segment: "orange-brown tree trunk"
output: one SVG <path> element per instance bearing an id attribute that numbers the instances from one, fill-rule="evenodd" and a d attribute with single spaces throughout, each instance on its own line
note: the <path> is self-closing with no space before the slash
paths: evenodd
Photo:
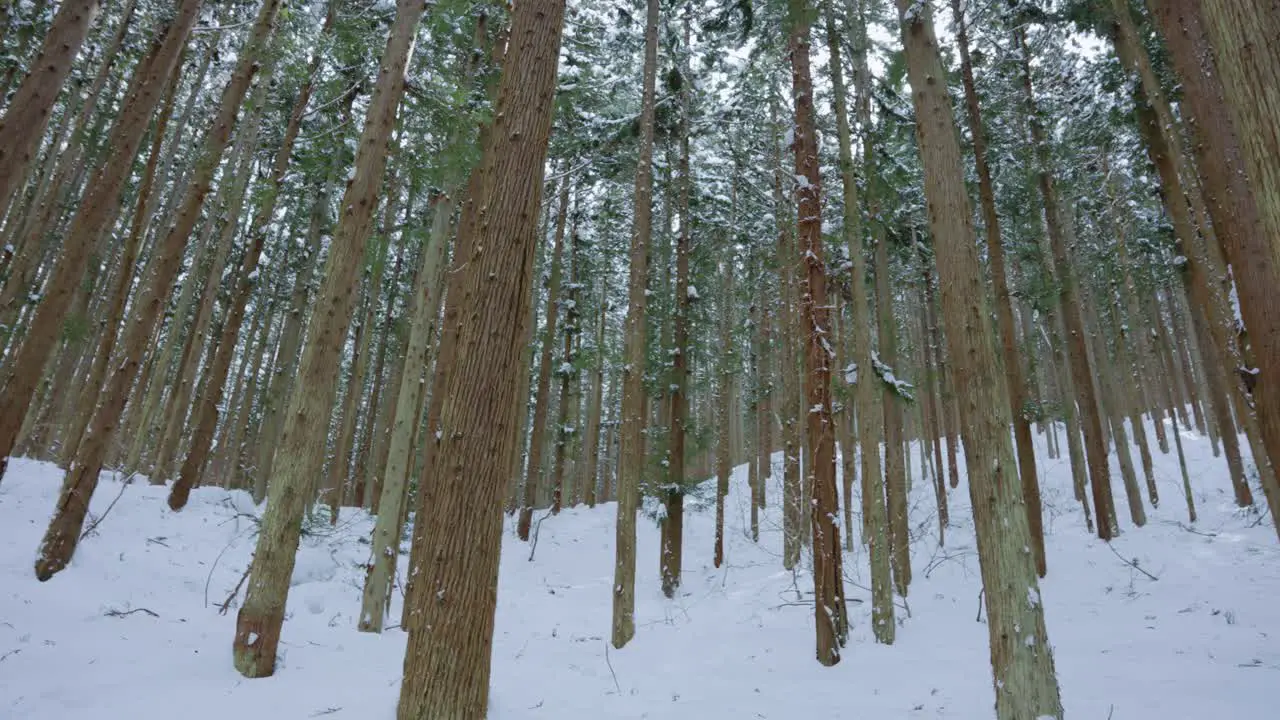
<path id="1" fill-rule="evenodd" d="M 511 13 L 511 34 L 486 159 L 483 222 L 477 227 L 474 248 L 484 250 L 469 256 L 460 294 L 449 298 L 467 308 L 458 327 L 457 356 L 446 386 L 440 441 L 429 487 L 416 522 L 424 527 L 422 546 L 414 551 L 438 553 L 439 560 L 423 566 L 409 638 L 397 717 L 401 720 L 484 720 L 490 689 L 490 660 L 502 531 L 502 502 L 518 427 L 514 401 L 525 339 L 522 327 L 532 295 L 533 264 L 542 175 L 549 139 L 564 9 L 564 0 L 532 0 L 518 4 Z"/>

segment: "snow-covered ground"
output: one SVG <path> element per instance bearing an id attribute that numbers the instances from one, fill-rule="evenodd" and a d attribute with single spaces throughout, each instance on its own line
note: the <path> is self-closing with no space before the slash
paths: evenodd
<path id="1" fill-rule="evenodd" d="M 905 602 L 899 600 L 897 645 L 871 643 L 865 550 L 860 547 L 845 563 L 853 626 L 842 663 L 825 669 L 814 660 L 810 579 L 783 571 L 776 486 L 757 545 L 748 540 L 744 468 L 736 470 L 728 500 L 725 567 L 712 568 L 713 510 L 693 509 L 687 514 L 684 583 L 676 600 L 665 600 L 659 590 L 656 526 L 640 519 L 636 639 L 623 650 L 609 648 L 615 506 L 571 509 L 542 523 L 535 560 L 510 531 L 504 540 L 492 685 L 492 719 L 598 719 L 985 718 L 994 715 L 985 626 L 978 620 L 979 578 L 965 483 L 950 494 L 953 518 L 944 549 L 937 547 L 932 495 L 916 468 L 912 501 L 914 581 Z M 18 720 L 393 719 L 406 637 L 396 628 L 376 636 L 355 631 L 371 519 L 355 513 L 304 538 L 295 573 L 276 676 L 246 681 L 230 665 L 235 608 L 223 616 L 217 610 L 240 578 L 254 546 L 254 508 L 245 494 L 199 489 L 181 514 L 167 510 L 163 488 L 104 481 L 91 507 L 96 516 L 120 497 L 96 531 L 82 542 L 72 565 L 47 584 L 35 581 L 30 565 L 56 495 L 60 472 L 51 465 L 17 459 L 0 487 L 0 718 Z M 1184 435 L 1201 520 L 1188 528 L 1175 456 L 1156 455 L 1162 504 L 1142 530 L 1130 527 L 1117 472 L 1115 492 L 1124 533 L 1109 548 L 1089 535 L 1072 496 L 1066 459 L 1050 460 L 1043 454 L 1049 575 L 1041 587 L 1068 718 L 1098 719 L 1274 718 L 1280 689 L 1280 553 L 1269 519 L 1234 509 L 1222 461 L 1211 456 L 1207 439 Z M 1158 581 L 1126 564 L 1132 558 Z M 389 622 L 399 618 L 398 594 Z"/>

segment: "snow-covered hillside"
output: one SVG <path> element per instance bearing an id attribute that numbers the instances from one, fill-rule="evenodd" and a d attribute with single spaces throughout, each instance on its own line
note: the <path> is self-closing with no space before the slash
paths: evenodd
<path id="1" fill-rule="evenodd" d="M 814 661 L 810 578 L 782 570 L 778 502 L 770 502 L 758 546 L 747 539 L 746 469 L 737 468 L 728 502 L 727 565 L 712 568 L 713 512 L 691 509 L 686 519 L 684 584 L 677 599 L 665 600 L 659 590 L 656 526 L 640 520 L 636 639 L 622 651 L 608 647 L 615 507 L 571 509 L 542 523 L 535 556 L 510 533 L 504 541 L 494 655 L 492 719 L 598 719 L 985 718 L 994 715 L 985 626 L 978 620 L 979 578 L 965 483 L 950 495 L 953 519 L 945 547 L 937 548 L 932 496 L 916 468 L 912 500 L 914 584 L 899 606 L 897 644 L 888 648 L 871 643 L 865 549 L 859 548 L 845 563 L 853 626 L 842 664 L 827 670 Z M 71 567 L 44 585 L 33 579 L 31 562 L 56 496 L 60 472 L 51 465 L 15 459 L 0 489 L 0 718 L 16 720 L 286 720 L 314 718 L 393 719 L 406 637 L 397 628 L 374 636 L 355 631 L 371 521 L 365 514 L 347 514 L 335 528 L 318 522 L 303 543 L 293 581 L 278 673 L 270 679 L 245 680 L 230 665 L 235 610 L 217 611 L 241 577 L 252 551 L 255 509 L 246 495 L 203 488 L 181 514 L 167 510 L 163 488 L 106 481 L 92 503 L 95 517 L 116 504 L 81 546 Z M 1123 534 L 1109 547 L 1090 536 L 1071 494 L 1067 461 L 1040 457 L 1044 473 L 1049 575 L 1041 586 L 1068 718 L 1126 720 L 1275 717 L 1280 681 L 1280 555 L 1269 518 L 1235 511 L 1221 460 L 1213 458 L 1206 439 L 1185 435 L 1200 521 L 1188 527 L 1175 457 L 1156 455 L 1162 502 L 1144 529 L 1130 528 L 1116 479 Z"/>

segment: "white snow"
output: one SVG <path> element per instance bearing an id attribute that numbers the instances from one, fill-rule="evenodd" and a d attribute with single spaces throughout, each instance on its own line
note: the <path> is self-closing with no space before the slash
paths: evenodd
<path id="1" fill-rule="evenodd" d="M 844 560 L 853 629 L 840 665 L 825 669 L 814 661 L 812 582 L 805 571 L 796 579 L 781 567 L 780 474 L 776 469 L 758 546 L 749 540 L 745 467 L 735 469 L 726 508 L 726 565 L 711 567 L 714 510 L 687 503 L 683 585 L 674 600 L 663 599 L 658 582 L 658 528 L 644 516 L 639 519 L 636 636 L 622 651 L 609 647 L 615 505 L 568 509 L 542 524 L 534 562 L 507 522 L 500 576 L 490 718 L 580 720 L 601 718 L 719 720 L 827 717 L 982 719 L 994 717 L 986 625 L 976 621 L 980 582 L 965 478 L 949 495 L 952 522 L 945 547 L 937 547 L 932 491 L 913 451 L 912 528 L 918 528 L 909 616 L 899 600 L 895 646 L 872 643 L 866 550 L 861 544 Z M 237 603 L 223 616 L 217 610 L 240 578 L 252 553 L 255 509 L 245 493 L 199 488 L 181 514 L 166 509 L 164 488 L 131 484 L 67 569 L 45 584 L 33 579 L 31 564 L 62 475 L 51 465 L 15 458 L 0 486 L 0 719 L 166 720 L 178 712 L 184 720 L 393 719 L 406 640 L 399 628 L 377 635 L 356 632 L 371 518 L 345 509 L 338 525 L 309 521 L 294 573 L 276 675 L 270 679 L 245 680 L 230 665 Z M 1162 503 L 1140 530 L 1129 525 L 1117 471 L 1114 490 L 1123 532 L 1109 548 L 1088 533 L 1072 493 L 1067 459 L 1049 459 L 1037 435 L 1043 477 L 1049 575 L 1025 600 L 1044 607 L 1068 718 L 1147 720 L 1192 717 L 1245 719 L 1273 717 L 1280 678 L 1280 554 L 1269 518 L 1235 509 L 1223 465 L 1204 438 L 1183 434 L 1200 520 L 1188 530 L 1176 458 L 1153 449 Z M 105 476 L 90 509 L 101 515 L 123 487 Z M 397 585 L 387 623 L 398 624 L 402 595 Z M 1134 557 L 1158 582 L 1125 564 Z"/>

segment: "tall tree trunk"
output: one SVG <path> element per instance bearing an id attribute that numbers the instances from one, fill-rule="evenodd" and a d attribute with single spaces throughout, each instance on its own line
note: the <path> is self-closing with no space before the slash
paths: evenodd
<path id="1" fill-rule="evenodd" d="M 721 268 L 723 286 L 721 290 L 720 333 L 719 380 L 717 398 L 716 504 L 715 539 L 713 558 L 715 567 L 720 567 L 724 560 L 724 536 L 725 502 L 734 460 L 732 443 L 731 418 L 738 410 L 733 404 L 732 381 L 738 369 L 737 355 L 733 338 L 735 290 L 734 286 L 735 260 L 731 246 L 729 254 Z"/>
<path id="2" fill-rule="evenodd" d="M 0 119 L 0 215 L 9 204 L 30 164 L 45 130 L 53 107 L 100 7 L 100 0 L 67 0 L 62 2 L 45 37 L 40 53 L 30 65 L 31 69 L 18 88 Z"/>
<path id="3" fill-rule="evenodd" d="M 1189 299 L 1194 300 L 1190 319 L 1204 362 L 1201 368 L 1208 386 L 1210 408 L 1219 431 L 1237 502 L 1243 506 L 1252 503 L 1252 494 L 1243 476 L 1243 465 L 1231 410 L 1233 405 L 1253 437 L 1250 412 L 1239 390 L 1232 390 L 1226 376 L 1237 377 L 1235 370 L 1243 364 L 1227 326 L 1232 323 L 1221 288 L 1211 281 L 1211 254 L 1206 244 L 1207 227 L 1198 235 L 1185 198 L 1184 183 L 1192 177 L 1185 167 L 1185 151 L 1170 108 L 1139 39 L 1129 6 L 1113 2 L 1112 37 L 1122 63 L 1138 74 L 1140 82 L 1134 89 L 1137 120 L 1150 157 L 1160 176 L 1165 204 L 1173 223 L 1179 254 L 1187 259 L 1181 276 Z M 1267 462 L 1265 458 L 1257 462 L 1273 515 L 1280 511 L 1280 489 L 1274 487 L 1274 477 L 1267 473 Z M 1215 234 L 1229 246 L 1238 230 L 1231 220 Z M 1199 205 L 1199 188 L 1191 187 L 1190 197 Z"/>
<path id="4" fill-rule="evenodd" d="M 1008 403 L 999 376 L 1001 370 L 978 260 L 958 138 L 939 52 L 930 7 L 910 0 L 897 0 L 917 123 L 916 134 L 923 167 L 929 221 L 937 252 L 947 339 L 955 365 L 955 385 L 962 397 L 961 415 L 970 490 L 987 615 L 998 719 L 1063 718 L 1053 659 L 1045 623 L 1033 558 L 1025 551 L 1031 540 L 1019 484 L 1010 480 L 1015 460 L 1009 429 Z"/>
<path id="5" fill-rule="evenodd" d="M 600 433 L 602 417 L 604 392 L 604 373 L 605 335 L 608 306 L 606 281 L 602 275 L 598 317 L 594 348 L 595 356 L 592 375 L 588 414 L 584 446 L 585 459 L 581 481 L 585 489 L 585 501 L 588 506 L 594 508 L 597 502 L 605 499 L 597 491 L 600 462 Z"/>
<path id="6" fill-rule="evenodd" d="M 853 381 L 861 462 L 862 530 L 863 541 L 868 544 L 872 586 L 872 629 L 878 643 L 893 644 L 896 632 L 884 486 L 879 446 L 882 435 L 883 416 L 872 364 L 871 321 L 867 290 L 861 209 L 853 167 L 851 132 L 845 98 L 845 90 L 838 53 L 832 51 L 835 62 L 829 63 L 835 95 L 843 196 L 843 237 L 852 262 L 850 321 L 854 351 L 854 364 L 844 372 Z M 856 24 L 855 84 L 859 103 L 859 121 L 868 122 L 870 115 L 870 75 L 866 58 L 869 46 L 865 1 Z M 834 17 L 828 0 L 827 13 L 828 37 L 834 36 Z"/>
<path id="7" fill-rule="evenodd" d="M 201 0 L 183 0 L 168 27 L 158 36 L 147 56 L 139 62 L 126 99 L 114 126 L 107 145 L 112 150 L 93 177 L 88 192 L 70 224 L 46 291 L 34 313 L 31 328 L 11 364 L 13 371 L 0 398 L 0 479 L 3 474 L 22 422 L 26 415 L 44 367 L 54 347 L 95 243 L 101 233 L 114 222 L 120 206 L 120 193 L 127 179 L 150 117 L 160 101 L 200 9 Z M 87 497 L 76 502 L 87 506 Z"/>
<path id="8" fill-rule="evenodd" d="M 520 539 L 528 541 L 532 523 L 532 517 L 543 470 L 543 456 L 550 397 L 550 385 L 559 311 L 563 248 L 570 202 L 571 177 L 567 173 L 561 182 L 549 281 L 541 351 L 532 424 L 528 466 L 517 530 Z"/>
<path id="9" fill-rule="evenodd" d="M 789 1 L 789 49 L 792 79 L 792 95 L 795 125 L 794 170 L 797 181 L 799 260 L 805 272 L 800 301 L 804 324 L 806 413 L 809 449 L 808 476 L 810 519 L 812 530 L 816 641 L 816 657 L 823 666 L 838 664 L 848 625 L 844 595 L 841 539 L 836 518 L 839 510 L 836 482 L 835 436 L 830 381 L 834 357 L 823 254 L 819 160 L 810 59 L 810 17 L 813 13 L 806 0 Z"/>
<path id="10" fill-rule="evenodd" d="M 784 169 L 784 155 L 793 148 L 782 146 L 784 139 L 778 135 L 785 122 L 776 107 L 771 107 L 774 156 L 772 163 L 774 169 L 774 213 L 777 229 L 776 261 L 778 274 L 777 327 L 779 351 L 779 391 L 775 408 L 781 422 L 782 474 L 783 568 L 793 570 L 800 561 L 804 515 L 800 461 L 801 449 L 799 405 L 797 349 L 800 331 L 798 322 L 799 314 L 795 306 L 796 270 L 793 251 L 795 244 L 794 210 L 785 199 L 784 186 L 797 182 Z"/>
<path id="11" fill-rule="evenodd" d="M 639 503 L 640 482 L 644 469 L 645 394 L 643 381 L 646 355 L 645 326 L 647 255 L 652 233 L 653 157 L 659 0 L 647 0 L 644 61 L 639 125 L 640 133 L 629 263 L 628 306 L 624 328 L 622 395 L 619 438 L 619 456 L 617 482 L 616 558 L 613 591 L 611 642 L 615 648 L 622 648 L 634 635 L 636 514 Z"/>
<path id="12" fill-rule="evenodd" d="M 564 0 L 533 0 L 518 4 L 511 14 L 511 36 L 486 157 L 484 208 L 461 294 L 450 298 L 468 309 L 461 317 L 455 365 L 448 378 L 437 460 L 417 522 L 425 527 L 419 552 L 439 552 L 441 560 L 424 565 L 419 581 L 428 591 L 416 595 L 418 617 L 411 625 L 397 717 L 401 720 L 485 719 L 490 685 L 490 663 L 502 529 L 502 496 L 516 443 L 515 395 L 525 339 L 522 325 L 530 302 L 541 180 L 550 132 L 564 9 Z"/>
<path id="13" fill-rule="evenodd" d="M 138 322 L 131 324 L 121 346 L 122 358 L 108 381 L 88 431 L 67 473 L 57 509 L 43 539 L 36 565 L 37 579 L 47 580 L 69 563 L 78 543 L 84 519 L 110 444 L 113 440 L 148 341 L 160 318 L 187 243 L 197 221 L 215 171 L 232 134 L 242 102 L 259 67 L 258 59 L 264 51 L 272 33 L 279 0 L 267 0 L 260 9 L 245 45 L 241 48 L 237 66 L 226 86 L 177 216 L 156 247 L 151 279 L 138 301 Z"/>
<path id="14" fill-rule="evenodd" d="M 578 314 L 576 309 L 578 280 L 578 213 L 575 200 L 572 227 L 569 233 L 570 253 L 570 275 L 565 302 L 565 317 L 563 355 L 557 372 L 561 377 L 559 397 L 559 419 L 554 437 L 555 449 L 551 488 L 553 493 L 552 514 L 558 514 L 564 501 L 565 466 L 571 449 L 572 439 L 576 431 L 578 401 L 576 395 L 575 340 L 577 333 L 577 322 Z M 571 493 L 568 501 L 571 506 L 575 503 Z"/>
<path id="15" fill-rule="evenodd" d="M 387 152 L 405 82 L 405 70 L 425 5 L 414 0 L 398 0 L 396 13 L 357 151 L 354 173 L 339 207 L 344 208 L 334 234 L 315 311 L 308 324 L 308 340 L 285 414 L 283 432 L 275 451 L 284 461 L 274 467 L 268 490 L 268 502 L 251 568 L 245 603 L 239 611 L 233 649 L 234 666 L 247 678 L 272 675 L 303 515 L 309 497 L 305 490 L 313 477 L 319 474 L 340 355 L 350 320 L 357 271 L 367 242 L 387 160 Z"/>
<path id="16" fill-rule="evenodd" d="M 270 221 L 274 216 L 280 191 L 323 56 L 318 50 L 312 53 L 306 77 L 295 98 L 280 146 L 276 152 L 267 186 L 249 227 L 249 243 L 241 260 L 234 291 L 226 310 L 221 336 L 217 343 L 217 352 L 207 372 L 205 388 L 193 412 L 193 433 L 189 450 L 168 498 L 169 507 L 175 511 L 184 508 L 191 490 L 200 480 L 200 475 L 212 443 L 227 377 L 239 338 L 248 302 L 253 292 Z M 322 37 L 332 31 L 338 5 L 334 0 L 328 3 Z"/>
<path id="17" fill-rule="evenodd" d="M 689 88 L 693 81 L 689 75 L 690 5 L 686 3 L 682 15 L 684 41 L 680 71 L 685 77 L 680 86 L 678 102 L 679 110 L 678 208 L 680 216 L 680 227 L 675 250 L 675 278 L 673 296 L 672 343 L 670 347 L 672 362 L 669 380 L 669 461 L 662 496 L 666 512 L 662 522 L 660 557 L 663 594 L 672 598 L 681 580 L 683 545 L 684 488 L 686 480 L 686 437 L 690 413 L 688 397 L 690 311 L 692 307 L 689 278 L 692 247 L 690 203 L 692 180 L 690 173 L 690 113 Z"/>
<path id="18" fill-rule="evenodd" d="M 440 196 L 432 200 L 434 215 L 428 243 L 422 250 L 416 291 L 413 295 L 409 333 L 405 356 L 406 369 L 398 388 L 385 476 L 373 537 L 358 629 L 367 632 L 381 632 L 399 551 L 401 528 L 401 511 L 405 501 L 413 456 L 413 436 L 417 427 L 425 383 L 422 373 L 426 371 L 435 321 L 441 305 L 440 270 L 444 264 L 447 236 L 454 209 L 453 201 L 447 196 Z"/>
<path id="19" fill-rule="evenodd" d="M 1280 469 L 1280 302 L 1276 301 L 1275 285 L 1280 282 L 1280 250 L 1274 238 L 1280 237 L 1280 133 L 1274 120 L 1280 113 L 1280 52 L 1273 39 L 1280 28 L 1275 5 L 1265 0 L 1211 1 L 1196 4 L 1176 0 L 1165 3 L 1181 15 L 1184 28 L 1212 48 L 1212 54 L 1199 44 L 1189 49 L 1175 40 L 1165 9 L 1157 10 L 1176 66 L 1183 78 L 1190 114 L 1203 131 L 1197 134 L 1204 146 L 1204 154 L 1222 163 L 1201 163 L 1216 196 L 1230 203 L 1224 206 L 1210 197 L 1210 213 L 1219 208 L 1213 218 L 1231 265 L 1231 274 L 1239 286 L 1240 304 L 1258 368 L 1252 395 L 1263 442 L 1271 462 L 1272 480 Z M 1274 482 L 1265 484 L 1273 520 L 1280 509 L 1280 489 Z M 1237 232 L 1230 223 L 1219 223 L 1219 214 L 1239 222 Z M 1186 73 L 1203 73 L 1191 79 Z"/>
<path id="20" fill-rule="evenodd" d="M 1094 380 L 1095 372 L 1089 361 L 1080 300 L 1073 268 L 1070 263 L 1067 244 L 1045 129 L 1039 118 L 1032 87 L 1030 53 L 1022 28 L 1014 28 L 1014 39 L 1019 55 L 1019 70 L 1032 145 L 1035 153 L 1037 181 L 1043 207 L 1045 225 L 1051 249 L 1053 274 L 1060 287 L 1059 302 L 1066 331 L 1066 352 L 1076 397 L 1065 400 L 1077 404 L 1082 422 L 1086 457 L 1097 519 L 1098 538 L 1109 541 L 1119 530 L 1105 519 L 1114 516 L 1114 502 L 1111 489 L 1111 478 Z"/>
<path id="21" fill-rule="evenodd" d="M 172 114 L 177 91 L 182 73 L 176 69 L 167 89 L 160 113 L 156 121 L 148 159 L 140 182 L 129 234 L 121 251 L 120 268 L 110 294 L 105 318 L 102 322 L 102 336 L 95 352 L 83 387 L 95 401 L 88 402 L 81 401 L 63 438 L 64 444 L 63 461 L 64 467 L 71 463 L 90 421 L 118 339 L 141 245 L 149 219 L 147 211 L 153 204 L 153 191 L 166 129 Z"/>
<path id="22" fill-rule="evenodd" d="M 987 140 L 971 62 L 967 23 L 960 0 L 951 0 L 957 44 L 959 50 L 967 116 L 979 181 L 979 193 L 990 273 L 994 290 L 994 302 L 1001 342 L 1006 383 L 1012 417 L 1019 472 L 1038 576 L 1044 577 L 1047 571 L 1040 490 L 1029 418 L 1025 412 L 1028 402 L 1027 383 L 1018 346 L 993 181 L 987 158 Z"/>

